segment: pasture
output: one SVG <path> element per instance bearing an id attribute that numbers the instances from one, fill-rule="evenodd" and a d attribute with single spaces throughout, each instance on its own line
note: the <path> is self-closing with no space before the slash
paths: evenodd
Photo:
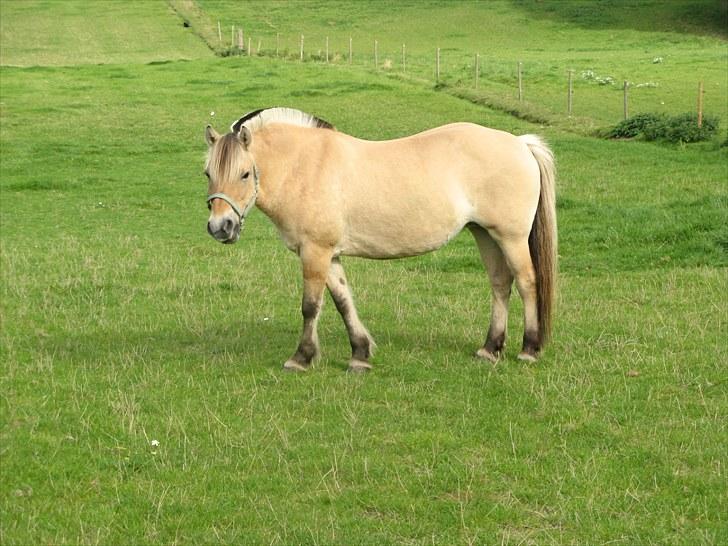
<path id="1" fill-rule="evenodd" d="M 717 141 L 685 146 L 598 140 L 559 122 L 537 125 L 433 88 L 422 80 L 373 74 L 367 67 L 300 63 L 263 57 L 217 57 L 196 38 L 197 24 L 231 14 L 233 2 L 172 3 L 198 13 L 190 29 L 167 3 L 113 3 L 113 11 L 93 8 L 77 20 L 80 3 L 3 1 L 0 80 L 0 394 L 0 544 L 723 544 L 728 542 L 727 433 L 728 150 Z M 435 254 L 399 261 L 344 260 L 361 316 L 378 343 L 373 372 L 361 377 L 345 374 L 350 345 L 331 301 L 326 302 L 319 327 L 323 357 L 308 374 L 283 374 L 281 364 L 292 354 L 300 332 L 300 274 L 297 258 L 284 248 L 268 219 L 254 210 L 237 245 L 220 246 L 206 234 L 203 126 L 211 122 L 220 132 L 246 111 L 274 104 L 316 113 L 345 132 L 369 139 L 394 138 L 453 121 L 470 121 L 520 134 L 533 132 L 546 136 L 558 158 L 561 291 L 553 341 L 536 365 L 515 361 L 522 330 L 520 302 L 514 293 L 506 358 L 494 366 L 471 357 L 485 338 L 489 308 L 488 283 L 470 234 L 464 233 Z M 714 74 L 725 73 L 726 43 L 705 21 L 682 20 L 679 34 L 668 30 L 673 20 L 661 12 L 667 23 L 652 34 Z M 32 29 L 37 18 L 85 25 L 94 35 L 38 45 L 5 27 Z M 542 23 L 558 45 L 568 33 L 574 48 L 586 49 L 603 35 L 568 18 Z M 330 20 L 331 13 L 300 10 L 278 22 L 279 9 L 269 9 L 269 22 L 294 28 Z M 372 8 L 334 4 L 351 25 L 367 26 Z M 491 16 L 532 18 L 526 10 L 507 2 L 493 4 Z M 632 38 L 636 58 L 640 31 L 617 23 L 616 31 Z M 417 20 L 435 23 L 438 9 L 417 11 Z M 155 40 L 134 39 L 141 20 Z M 718 100 L 707 111 L 727 119 Z M 549 58 L 547 37 L 539 56 Z"/>

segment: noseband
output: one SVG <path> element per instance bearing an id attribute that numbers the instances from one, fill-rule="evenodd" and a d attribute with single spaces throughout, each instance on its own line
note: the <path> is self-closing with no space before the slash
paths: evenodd
<path id="1" fill-rule="evenodd" d="M 238 216 L 241 225 L 254 205 L 257 197 L 259 186 L 259 176 L 257 167 L 253 164 L 254 190 L 252 196 L 243 209 L 241 210 L 238 204 L 232 198 L 221 192 L 208 195 L 206 202 L 209 204 L 215 199 L 220 199 L 226 202 Z"/>

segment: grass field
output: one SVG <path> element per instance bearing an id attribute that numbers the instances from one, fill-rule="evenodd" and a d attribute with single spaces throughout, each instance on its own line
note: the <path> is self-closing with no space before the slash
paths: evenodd
<path id="1" fill-rule="evenodd" d="M 206 46 L 190 42 L 177 13 L 161 2 L 113 5 L 120 31 L 131 37 L 135 20 L 169 31 L 167 49 L 128 42 L 128 57 L 96 57 L 76 40 L 60 41 L 51 58 L 3 32 L 0 74 L 0 394 L 0 544 L 723 544 L 728 542 L 727 437 L 728 283 L 728 150 L 715 142 L 686 146 L 596 140 L 553 126 L 534 125 L 408 79 L 372 75 L 367 69 L 258 58 L 214 58 Z M 300 274 L 296 257 L 283 248 L 270 221 L 254 211 L 237 246 L 217 245 L 206 233 L 203 127 L 210 121 L 221 131 L 244 112 L 272 104 L 288 105 L 316 113 L 343 131 L 370 139 L 392 138 L 451 121 L 466 120 L 519 133 L 545 134 L 558 156 L 562 288 L 554 340 L 536 366 L 515 361 L 522 316 L 518 297 L 512 300 L 508 357 L 494 368 L 471 357 L 484 338 L 489 307 L 487 281 L 468 233 L 427 257 L 389 262 L 345 261 L 361 315 L 379 344 L 374 371 L 363 378 L 346 375 L 349 341 L 330 301 L 319 324 L 323 357 L 307 375 L 286 375 L 279 368 L 295 347 L 300 329 Z M 707 25 L 687 20 L 674 37 L 677 49 L 704 40 L 726 45 Z M 2 2 L 2 19 L 31 27 L 25 3 Z M 80 3 L 36 5 L 48 20 L 66 21 Z M 227 5 L 199 2 L 197 20 L 216 20 Z M 352 6 L 351 20 L 368 26 L 369 11 L 359 17 Z M 324 19 L 301 10 L 300 23 Z M 579 48 L 594 37 L 582 26 Z M 563 22 L 544 18 L 556 33 Z M 83 22 L 103 20 L 94 10 Z M 641 30 L 619 27 L 626 36 Z"/>

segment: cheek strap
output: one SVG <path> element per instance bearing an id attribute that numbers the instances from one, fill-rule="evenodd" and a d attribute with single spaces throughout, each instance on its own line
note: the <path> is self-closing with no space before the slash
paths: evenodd
<path id="1" fill-rule="evenodd" d="M 259 185 L 259 177 L 257 168 L 254 164 L 253 168 L 254 180 L 254 190 L 252 196 L 242 211 L 239 206 L 235 201 L 235 200 L 223 193 L 216 193 L 209 195 L 206 200 L 208 204 L 215 199 L 220 199 L 226 202 L 238 216 L 241 224 L 242 224 L 244 220 L 254 205 L 257 197 Z"/>

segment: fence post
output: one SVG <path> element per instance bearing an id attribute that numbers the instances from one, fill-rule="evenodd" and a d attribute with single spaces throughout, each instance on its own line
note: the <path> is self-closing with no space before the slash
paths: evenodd
<path id="1" fill-rule="evenodd" d="M 303 61 L 304 57 L 304 35 L 302 34 L 300 38 L 300 61 Z"/>
<path id="2" fill-rule="evenodd" d="M 571 117 L 572 113 L 573 88 L 573 70 L 568 70 L 568 78 L 567 101 L 567 112 L 569 117 Z"/>
<path id="3" fill-rule="evenodd" d="M 349 63 L 351 66 L 352 62 L 353 54 L 353 50 L 352 37 L 350 37 L 349 40 Z"/>
<path id="4" fill-rule="evenodd" d="M 219 41 L 222 46 L 222 39 L 221 28 L 221 24 L 219 20 L 218 23 L 218 31 Z"/>
<path id="5" fill-rule="evenodd" d="M 625 120 L 628 119 L 629 115 L 628 104 L 628 88 L 629 86 L 628 81 L 624 80 L 623 96 L 623 116 Z"/>
<path id="6" fill-rule="evenodd" d="M 436 83 L 439 84 L 440 80 L 440 50 L 439 46 L 436 50 Z"/>
<path id="7" fill-rule="evenodd" d="M 698 128 L 702 128 L 703 118 L 703 98 L 704 90 L 702 81 L 700 81 L 698 89 Z"/>
<path id="8" fill-rule="evenodd" d="M 518 64 L 518 100 L 522 101 L 523 97 L 522 78 L 522 62 L 519 61 Z"/>
<path id="9" fill-rule="evenodd" d="M 406 72 L 406 47 L 404 43 L 402 46 L 402 60 L 403 72 Z"/>
<path id="10" fill-rule="evenodd" d="M 238 50 L 243 52 L 244 48 L 244 42 L 243 31 L 242 29 L 238 29 Z"/>
<path id="11" fill-rule="evenodd" d="M 479 85 L 480 60 L 480 55 L 476 53 L 475 60 L 475 89 L 478 89 Z"/>
<path id="12" fill-rule="evenodd" d="M 231 28 L 231 50 L 234 46 L 235 38 L 235 28 L 234 23 Z"/>
<path id="13" fill-rule="evenodd" d="M 280 35 L 278 32 L 276 35 L 276 58 L 278 58 L 279 54 L 279 49 Z"/>
<path id="14" fill-rule="evenodd" d="M 375 65 L 375 69 L 378 70 L 378 42 L 376 39 L 374 42 L 374 55 Z"/>
<path id="15" fill-rule="evenodd" d="M 248 52 L 248 57 L 250 57 L 252 53 L 251 50 L 252 46 L 251 45 L 251 38 L 249 35 L 248 40 L 248 49 L 247 54 Z"/>

